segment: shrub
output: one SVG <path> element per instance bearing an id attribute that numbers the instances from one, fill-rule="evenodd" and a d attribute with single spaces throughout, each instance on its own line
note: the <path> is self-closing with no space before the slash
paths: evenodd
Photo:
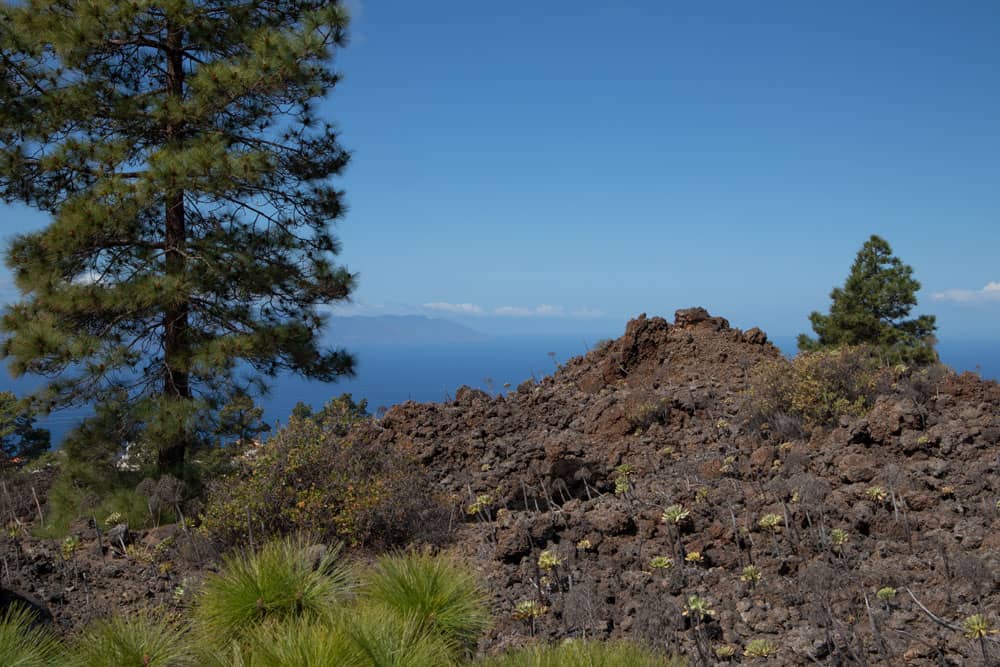
<path id="1" fill-rule="evenodd" d="M 647 400 L 635 403 L 626 409 L 626 417 L 628 421 L 630 430 L 634 431 L 647 429 L 654 424 L 664 424 L 668 422 L 670 415 L 670 402 L 662 398 L 651 397 Z"/>
<path id="2" fill-rule="evenodd" d="M 183 630 L 175 625 L 144 615 L 127 618 L 118 616 L 97 622 L 84 632 L 73 646 L 70 664 L 74 667 L 184 667 L 197 665 L 192 649 L 186 642 Z"/>
<path id="3" fill-rule="evenodd" d="M 0 616 L 0 665 L 8 665 L 22 667 L 48 667 L 59 662 L 62 655 L 62 648 L 58 640 L 45 628 L 38 625 L 34 613 L 28 608 L 18 605 L 11 605 Z"/>
<path id="4" fill-rule="evenodd" d="M 351 578 L 347 569 L 338 563 L 336 551 L 317 552 L 301 540 L 286 539 L 268 543 L 258 553 L 230 555 L 219 573 L 206 579 L 196 606 L 195 615 L 204 634 L 223 644 L 242 637 L 265 621 L 306 620 L 320 618 L 333 614 L 351 589 Z"/>
<path id="5" fill-rule="evenodd" d="M 226 544 L 246 543 L 249 539 L 305 532 L 323 541 L 343 541 L 352 546 L 394 547 L 416 539 L 439 540 L 448 516 L 440 500 L 433 496 L 426 472 L 408 451 L 378 442 L 375 426 L 362 422 L 344 436 L 344 416 L 335 410 L 318 416 L 292 416 L 288 424 L 264 444 L 248 452 L 236 471 L 211 483 L 201 521 L 203 532 Z"/>
<path id="6" fill-rule="evenodd" d="M 888 387 L 891 379 L 889 370 L 881 368 L 873 350 L 863 346 L 799 353 L 791 362 L 781 359 L 765 362 L 757 366 L 751 379 L 747 409 L 750 423 L 756 426 L 781 426 L 780 422 L 799 419 L 808 427 L 832 425 L 842 415 L 861 415 L 869 408 L 880 391 Z"/>
<path id="7" fill-rule="evenodd" d="M 49 491 L 44 525 L 36 527 L 35 532 L 41 537 L 60 538 L 66 535 L 72 523 L 80 519 L 102 519 L 117 512 L 132 528 L 142 528 L 155 524 L 148 510 L 147 499 L 135 490 L 137 480 L 134 474 L 120 471 L 103 471 L 94 466 L 71 461 L 62 461 L 62 468 Z M 165 520 L 174 518 L 171 513 Z"/>
<path id="8" fill-rule="evenodd" d="M 511 651 L 501 656 L 481 659 L 474 664 L 481 667 L 672 667 L 680 667 L 685 664 L 681 659 L 667 657 L 632 643 L 624 641 L 595 641 L 567 640 L 557 645 L 541 644 Z"/>
<path id="9" fill-rule="evenodd" d="M 479 635 L 488 626 L 489 620 L 485 594 L 478 585 L 474 573 L 449 558 L 426 555 L 397 555 L 383 556 L 366 579 L 363 589 L 369 600 L 405 619 L 414 618 L 427 628 L 434 631 L 460 651 L 474 648 Z"/>

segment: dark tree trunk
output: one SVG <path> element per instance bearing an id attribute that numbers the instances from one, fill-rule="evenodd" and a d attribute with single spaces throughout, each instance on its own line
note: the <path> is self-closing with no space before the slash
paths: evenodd
<path id="1" fill-rule="evenodd" d="M 171 302 L 164 313 L 163 349 L 164 353 L 164 394 L 168 397 L 186 399 L 192 398 L 188 368 L 187 336 L 189 305 L 185 299 Z M 168 276 L 181 279 L 185 272 L 185 250 L 187 233 L 185 217 L 184 192 L 180 187 L 173 187 L 165 196 L 165 269 Z M 184 91 L 184 79 L 183 56 L 180 30 L 172 25 L 167 28 L 167 74 L 166 85 L 169 95 L 180 98 Z M 178 468 L 182 464 L 189 442 L 186 434 L 179 433 L 180 438 L 170 443 L 160 443 L 158 462 L 161 472 Z M 181 124 L 170 122 L 165 129 L 167 141 L 171 142 L 181 137 L 182 129 Z"/>

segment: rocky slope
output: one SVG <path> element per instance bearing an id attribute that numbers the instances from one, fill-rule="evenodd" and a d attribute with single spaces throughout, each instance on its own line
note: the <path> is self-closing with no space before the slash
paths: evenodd
<path id="1" fill-rule="evenodd" d="M 643 316 L 630 322 L 623 336 L 563 365 L 555 374 L 499 397 L 463 387 L 451 403 L 398 405 L 376 423 L 377 439 L 416 451 L 452 508 L 451 547 L 477 565 L 491 594 L 496 622 L 482 648 L 489 652 L 529 637 L 631 637 L 690 655 L 694 665 L 754 661 L 754 652 L 769 653 L 773 665 L 934 665 L 993 664 L 1000 656 L 993 628 L 1000 626 L 1000 475 L 1000 386 L 969 375 L 943 375 L 917 393 L 903 383 L 886 388 L 867 413 L 794 438 L 789 430 L 748 421 L 748 380 L 761 362 L 783 362 L 761 330 L 740 331 L 700 309 L 678 311 L 673 322 Z M 69 560 L 61 558 L 59 543 L 5 541 L 6 585 L 48 603 L 58 624 L 74 628 L 87 615 L 146 605 L 179 608 L 184 602 L 185 579 L 202 571 L 196 544 L 174 528 L 139 534 L 128 559 L 100 548 L 81 526 L 82 544 Z M 162 571 L 163 558 L 142 558 L 160 549 L 178 566 Z M 983 616 L 979 632 L 969 618 Z"/>
<path id="2" fill-rule="evenodd" d="M 760 330 L 740 331 L 699 309 L 678 312 L 674 323 L 644 316 L 630 322 L 623 337 L 574 360 L 537 384 L 526 382 L 505 398 L 463 388 L 449 404 L 403 404 L 381 419 L 382 439 L 413 445 L 447 492 L 466 510 L 459 547 L 480 565 L 489 583 L 498 620 L 491 643 L 502 646 L 530 633 L 546 636 L 631 636 L 684 652 L 710 665 L 731 646 L 737 660 L 754 639 L 770 643 L 779 664 L 979 664 L 1000 654 L 992 636 L 972 640 L 962 621 L 981 613 L 991 629 L 999 624 L 1000 528 L 1000 387 L 970 375 L 944 377 L 923 397 L 891 387 L 863 417 L 842 419 L 833 429 L 814 429 L 812 437 L 786 440 L 767 430 L 742 425 L 750 372 L 758 363 L 781 356 Z"/>

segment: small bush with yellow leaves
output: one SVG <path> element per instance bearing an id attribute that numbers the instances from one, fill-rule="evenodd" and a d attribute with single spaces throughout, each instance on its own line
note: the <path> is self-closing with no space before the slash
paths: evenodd
<path id="1" fill-rule="evenodd" d="M 425 471 L 408 451 L 379 444 L 374 425 L 363 415 L 356 416 L 354 428 L 345 430 L 343 414 L 292 415 L 289 424 L 242 458 L 236 471 L 212 483 L 201 519 L 201 530 L 223 544 L 236 544 L 252 535 L 257 539 L 303 532 L 321 540 L 342 541 L 351 546 L 393 547 L 416 539 L 435 541 L 447 527 L 447 512 L 442 501 L 432 495 Z"/>

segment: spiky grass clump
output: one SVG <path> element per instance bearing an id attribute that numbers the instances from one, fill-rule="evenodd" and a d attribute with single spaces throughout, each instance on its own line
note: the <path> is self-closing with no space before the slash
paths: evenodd
<path id="1" fill-rule="evenodd" d="M 383 607 L 406 619 L 413 619 L 422 627 L 437 634 L 455 648 L 457 654 L 474 648 L 480 634 L 490 624 L 485 595 L 472 572 L 451 558 L 421 554 L 396 554 L 383 557 L 376 565 L 366 579 L 364 590 L 369 600 L 376 605 Z"/>
<path id="2" fill-rule="evenodd" d="M 338 562 L 336 550 L 327 551 L 318 560 L 302 539 L 289 539 L 267 543 L 258 553 L 237 555 L 227 558 L 220 573 L 205 580 L 196 608 L 195 616 L 201 631 L 215 642 L 222 645 L 241 638 L 262 622 L 306 621 L 325 617 L 334 614 L 351 589 L 351 577 L 348 569 Z"/>
<path id="3" fill-rule="evenodd" d="M 340 667 L 448 667 L 455 664 L 450 658 L 451 646 L 435 633 L 429 632 L 419 619 L 402 617 L 396 614 L 386 614 L 385 608 L 363 605 L 344 613 L 336 624 L 322 621 L 300 624 L 282 624 L 257 633 L 249 644 L 247 665 L 255 667 L 325 667 L 333 665 Z"/>
<path id="4" fill-rule="evenodd" d="M 57 664 L 62 655 L 62 647 L 58 640 L 45 628 L 36 624 L 35 614 L 29 609 L 20 605 L 10 605 L 0 617 L 0 665 L 16 667 L 48 667 Z"/>
<path id="5" fill-rule="evenodd" d="M 679 658 L 664 656 L 631 643 L 622 641 L 610 642 L 569 640 L 556 645 L 541 644 L 508 652 L 501 656 L 482 659 L 476 663 L 477 667 L 684 667 L 687 663 Z"/>
<path id="6" fill-rule="evenodd" d="M 68 664 L 77 667 L 192 667 L 197 665 L 193 652 L 188 644 L 185 629 L 146 615 L 140 615 L 131 618 L 115 617 L 97 622 L 90 626 L 74 644 Z"/>

